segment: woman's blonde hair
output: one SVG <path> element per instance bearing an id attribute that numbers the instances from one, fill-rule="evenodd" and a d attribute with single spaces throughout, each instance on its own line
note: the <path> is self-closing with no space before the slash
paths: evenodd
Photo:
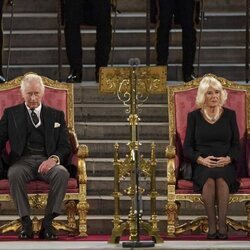
<path id="1" fill-rule="evenodd" d="M 201 108 L 202 107 L 204 106 L 205 98 L 205 94 L 206 94 L 209 87 L 211 87 L 219 91 L 220 91 L 221 95 L 220 96 L 220 106 L 223 106 L 227 99 L 227 93 L 225 89 L 223 89 L 222 84 L 218 80 L 211 76 L 205 76 L 200 82 L 197 93 L 196 100 L 196 105 Z"/>

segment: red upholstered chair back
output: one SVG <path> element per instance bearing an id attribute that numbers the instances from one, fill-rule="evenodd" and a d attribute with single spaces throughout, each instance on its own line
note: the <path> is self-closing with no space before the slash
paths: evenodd
<path id="1" fill-rule="evenodd" d="M 55 81 L 49 79 L 45 77 L 42 77 L 45 85 L 45 94 L 43 99 L 43 103 L 47 105 L 51 106 L 59 110 L 62 110 L 65 114 L 65 118 L 69 127 L 72 128 L 74 127 L 74 120 L 70 119 L 70 115 L 74 117 L 73 110 L 72 106 L 73 102 L 72 98 L 73 94 L 73 89 L 71 85 L 61 84 Z M 0 86 L 0 96 L 1 94 L 0 103 L 0 117 L 2 117 L 4 109 L 11 106 L 19 104 L 23 101 L 20 91 L 20 84 L 23 77 L 19 77 L 6 84 Z"/>
<path id="2" fill-rule="evenodd" d="M 47 105 L 55 108 L 64 112 L 66 121 L 69 129 L 74 129 L 74 121 L 73 116 L 74 118 L 73 99 L 73 89 L 71 85 L 62 84 L 58 82 L 42 76 L 43 81 L 45 86 L 45 94 L 43 98 L 43 103 Z M 19 104 L 23 102 L 23 99 L 21 95 L 20 88 L 21 81 L 23 76 L 17 78 L 3 85 L 0 85 L 0 119 L 2 116 L 5 108 Z M 6 148 L 8 153 L 10 150 L 8 142 Z"/>
<path id="3" fill-rule="evenodd" d="M 195 104 L 195 100 L 199 83 L 199 79 L 190 85 L 172 86 L 169 87 L 169 98 L 172 98 L 173 102 L 169 107 L 170 125 L 170 140 L 171 136 L 176 145 L 177 154 L 179 157 L 178 161 L 180 162 L 183 160 L 182 147 L 185 137 L 187 122 L 187 116 L 188 112 L 192 111 L 197 108 Z M 233 84 L 222 78 L 216 78 L 221 81 L 228 94 L 228 98 L 224 106 L 236 111 L 238 127 L 239 127 L 240 138 L 242 151 L 242 155 L 238 164 L 238 174 L 240 177 L 244 177 L 248 176 L 246 164 L 246 145 L 247 137 L 246 139 L 247 131 L 247 91 L 243 88 L 246 86 L 242 85 Z M 179 167 L 180 163 L 176 165 Z M 178 169 L 176 171 L 178 174 Z"/>

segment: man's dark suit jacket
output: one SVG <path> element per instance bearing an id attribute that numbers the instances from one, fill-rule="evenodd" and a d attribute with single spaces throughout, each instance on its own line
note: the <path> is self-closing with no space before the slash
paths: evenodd
<path id="1" fill-rule="evenodd" d="M 2 117 L 0 121 L 0 146 L 1 152 L 5 147 L 5 143 L 9 140 L 10 145 L 11 149 L 10 156 L 10 164 L 12 164 L 18 160 L 22 155 L 24 151 L 26 145 L 27 129 L 27 109 L 24 103 L 12 107 L 6 108 Z M 42 125 L 44 126 L 45 138 L 45 150 L 46 156 L 57 155 L 60 159 L 61 164 L 65 164 L 68 157 L 71 151 L 71 145 L 70 147 L 68 132 L 64 117 L 64 113 L 60 111 L 42 104 L 41 115 Z"/>

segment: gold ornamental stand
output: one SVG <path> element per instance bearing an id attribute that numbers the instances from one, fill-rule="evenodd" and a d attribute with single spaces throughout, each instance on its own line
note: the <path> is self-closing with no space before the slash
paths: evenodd
<path id="1" fill-rule="evenodd" d="M 99 89 L 101 93 L 111 93 L 116 94 L 119 100 L 127 107 L 128 119 L 130 127 L 130 142 L 128 143 L 129 153 L 124 160 L 120 160 L 119 155 L 119 145 L 115 143 L 114 164 L 114 190 L 113 194 L 115 207 L 113 223 L 114 225 L 109 243 L 119 243 L 121 235 L 125 230 L 129 231 L 129 242 L 123 242 L 123 247 L 152 247 L 155 243 L 162 243 L 163 241 L 158 232 L 158 221 L 156 213 L 156 196 L 157 198 L 155 171 L 156 167 L 155 150 L 154 142 L 151 147 L 151 157 L 149 161 L 144 160 L 142 155 L 139 155 L 139 151 L 138 124 L 140 120 L 138 113 L 138 109 L 148 98 L 150 94 L 161 94 L 166 92 L 166 67 L 162 66 L 148 67 L 138 67 L 137 62 L 137 58 L 130 60 L 130 67 L 105 67 L 100 69 L 100 85 Z M 150 188 L 151 216 L 149 221 L 142 220 L 142 203 L 141 199 L 144 189 L 139 186 L 139 176 L 141 172 L 146 177 L 150 177 Z M 130 177 L 130 187 L 123 192 L 131 198 L 131 205 L 128 217 L 125 221 L 121 219 L 120 210 L 120 198 L 122 194 L 120 191 L 120 181 L 126 177 Z M 140 229 L 144 230 L 153 238 L 154 242 L 140 242 Z"/>

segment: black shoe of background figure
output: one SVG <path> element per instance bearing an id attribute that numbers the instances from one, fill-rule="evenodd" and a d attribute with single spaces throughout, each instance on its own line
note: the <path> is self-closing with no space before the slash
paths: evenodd
<path id="1" fill-rule="evenodd" d="M 189 75 L 184 75 L 183 78 L 184 82 L 188 82 L 194 80 L 196 78 L 194 74 L 187 74 Z"/>
<path id="2" fill-rule="evenodd" d="M 34 236 L 33 232 L 32 223 L 31 219 L 29 217 L 25 220 L 21 220 L 22 225 L 22 229 L 19 235 L 19 239 L 25 240 L 28 239 L 32 239 Z"/>
<path id="3" fill-rule="evenodd" d="M 96 82 L 97 83 L 99 83 L 99 70 L 97 70 L 95 74 Z"/>
<path id="4" fill-rule="evenodd" d="M 50 240 L 57 240 L 58 238 L 54 232 L 53 233 L 53 229 L 52 222 L 47 222 L 43 220 L 41 227 L 41 229 L 39 233 L 39 239 Z"/>
<path id="5" fill-rule="evenodd" d="M 81 71 L 71 70 L 67 78 L 66 82 L 69 83 L 78 83 L 82 82 L 82 73 Z"/>
<path id="6" fill-rule="evenodd" d="M 0 75 L 0 84 L 3 83 L 7 82 L 6 81 L 5 77 L 2 75 Z"/>

